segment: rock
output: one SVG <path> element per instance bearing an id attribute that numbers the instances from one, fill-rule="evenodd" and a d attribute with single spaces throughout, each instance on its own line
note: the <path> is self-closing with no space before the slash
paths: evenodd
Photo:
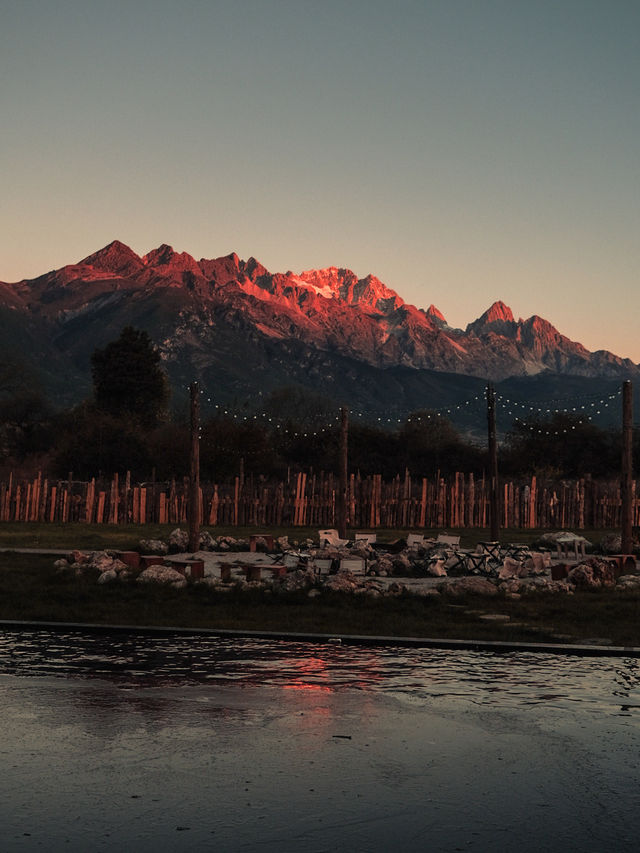
<path id="1" fill-rule="evenodd" d="M 199 586 L 204 586 L 212 588 L 217 587 L 222 583 L 221 579 L 217 577 L 207 576 L 198 580 L 194 583 Z"/>
<path id="2" fill-rule="evenodd" d="M 387 595 L 392 596 L 397 596 L 401 595 L 406 592 L 407 588 L 404 584 L 397 582 L 392 582 L 387 589 Z"/>
<path id="3" fill-rule="evenodd" d="M 121 577 L 126 572 L 129 570 L 129 567 L 122 561 L 118 559 L 114 559 L 111 568 L 114 571 Z"/>
<path id="4" fill-rule="evenodd" d="M 113 567 L 114 558 L 104 551 L 99 552 L 92 552 L 88 557 L 85 563 L 86 567 L 102 572 L 105 572 Z"/>
<path id="5" fill-rule="evenodd" d="M 308 599 L 309 598 L 313 598 L 317 597 L 321 595 L 321 591 L 319 589 L 315 588 L 310 588 L 307 594 Z"/>
<path id="6" fill-rule="evenodd" d="M 87 553 L 82 552 L 78 550 L 72 550 L 68 556 L 68 562 L 75 565 L 84 563 L 88 561 L 89 557 Z"/>
<path id="7" fill-rule="evenodd" d="M 142 553 L 152 555 L 166 555 L 169 550 L 168 544 L 157 539 L 142 539 L 139 543 L 139 547 Z"/>
<path id="8" fill-rule="evenodd" d="M 622 542 L 620 534 L 608 534 L 601 539 L 599 545 L 603 553 L 608 554 L 620 554 L 622 550 Z"/>
<path id="9" fill-rule="evenodd" d="M 262 536 L 255 536 L 253 539 L 253 546 L 256 552 L 266 553 L 270 549 L 267 540 Z"/>
<path id="10" fill-rule="evenodd" d="M 395 554 L 392 559 L 392 565 L 394 574 L 406 574 L 411 566 L 411 562 L 407 553 L 402 551 L 401 553 Z"/>
<path id="11" fill-rule="evenodd" d="M 223 536 L 218 539 L 218 549 L 226 551 L 229 550 L 237 551 L 248 550 L 249 546 L 248 540 L 244 539 L 239 539 L 229 536 Z"/>
<path id="12" fill-rule="evenodd" d="M 420 586 L 412 589 L 412 593 L 417 596 L 425 598 L 435 597 L 440 597 L 440 593 L 438 589 L 432 587 L 428 588 L 426 587 Z"/>
<path id="13" fill-rule="evenodd" d="M 374 564 L 376 569 L 381 576 L 383 571 L 387 576 L 393 574 L 393 562 L 389 556 L 382 554 Z"/>
<path id="14" fill-rule="evenodd" d="M 282 536 L 277 538 L 276 543 L 279 549 L 284 552 L 292 549 L 292 547 L 288 540 L 288 536 Z"/>
<path id="15" fill-rule="evenodd" d="M 145 569 L 138 577 L 138 582 L 154 582 L 169 585 L 177 589 L 187 586 L 187 579 L 177 571 L 167 566 L 160 566 L 156 565 Z"/>
<path id="16" fill-rule="evenodd" d="M 57 572 L 61 573 L 62 572 L 67 571 L 71 569 L 71 565 L 68 560 L 62 558 L 55 561 L 53 565 Z"/>
<path id="17" fill-rule="evenodd" d="M 356 578 L 348 572 L 339 572 L 338 574 L 328 576 L 325 582 L 325 587 L 334 591 L 343 592 L 353 592 L 359 584 Z"/>
<path id="18" fill-rule="evenodd" d="M 440 559 L 435 561 L 429 562 L 426 571 L 429 576 L 436 577 L 440 577 L 447 576 L 447 573 L 444 560 Z"/>
<path id="19" fill-rule="evenodd" d="M 187 550 L 189 541 L 189 537 L 187 532 L 178 528 L 171 532 L 169 539 L 169 551 L 176 553 L 180 553 Z"/>
<path id="20" fill-rule="evenodd" d="M 315 573 L 310 569 L 305 570 L 299 569 L 288 573 L 283 577 L 279 583 L 278 589 L 288 592 L 308 589 L 315 585 L 317 579 Z"/>
<path id="21" fill-rule="evenodd" d="M 504 559 L 503 564 L 498 573 L 498 578 L 502 580 L 521 576 L 521 572 L 524 568 L 520 562 L 510 557 L 506 556 Z"/>
<path id="22" fill-rule="evenodd" d="M 368 560 L 372 558 L 376 553 L 374 549 L 370 546 L 366 544 L 359 544 L 350 549 L 350 556 L 356 557 L 358 556 L 363 559 Z"/>
<path id="23" fill-rule="evenodd" d="M 616 586 L 616 590 L 625 591 L 633 591 L 640 590 L 640 575 L 631 575 L 627 574 L 619 577 Z"/>
<path id="24" fill-rule="evenodd" d="M 103 584 L 118 580 L 118 573 L 112 569 L 108 569 L 100 574 L 97 581 L 98 584 Z"/>
<path id="25" fill-rule="evenodd" d="M 441 585 L 438 587 L 441 592 L 455 597 L 470 594 L 475 595 L 494 596 L 498 594 L 498 587 L 490 581 L 484 578 L 476 576 L 460 578 L 450 583 Z"/>
<path id="26" fill-rule="evenodd" d="M 508 579 L 499 585 L 499 590 L 504 594 L 509 597 L 516 595 L 520 596 L 522 591 L 525 586 L 524 582 L 516 578 Z"/>
<path id="27" fill-rule="evenodd" d="M 210 551 L 216 550 L 216 541 L 211 535 L 208 531 L 201 531 L 199 538 L 199 550 Z"/>
<path id="28" fill-rule="evenodd" d="M 567 581 L 577 587 L 586 588 L 594 588 L 611 587 L 615 586 L 616 581 L 614 567 L 610 562 L 596 558 L 589 558 L 569 571 Z"/>
<path id="29" fill-rule="evenodd" d="M 543 553 L 537 552 L 533 552 L 530 557 L 525 560 L 524 565 L 529 574 L 544 574 L 551 565 L 551 556 L 549 552 Z"/>

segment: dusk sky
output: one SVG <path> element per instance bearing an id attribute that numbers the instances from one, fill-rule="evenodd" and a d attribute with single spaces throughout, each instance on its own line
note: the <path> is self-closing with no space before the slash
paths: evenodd
<path id="1" fill-rule="evenodd" d="M 464 326 L 499 298 L 511 306 L 516 317 L 539 313 L 575 341 L 640 361 L 640 287 L 640 2 L 636 0 L 261 0 L 126 0 L 0 0 L 0 102 L 3 120 L 0 141 L 0 281 L 28 278 L 78 260 L 117 238 L 142 255 L 163 242 L 197 257 L 256 256 L 271 272 L 344 265 L 361 276 L 373 273 L 408 301 L 426 309 L 433 302 L 452 325 Z"/>

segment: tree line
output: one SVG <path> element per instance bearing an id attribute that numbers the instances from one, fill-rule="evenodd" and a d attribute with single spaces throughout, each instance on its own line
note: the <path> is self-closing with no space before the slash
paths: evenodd
<path id="1" fill-rule="evenodd" d="M 157 349 L 145 332 L 127 326 L 118 339 L 93 353 L 91 361 L 93 392 L 81 405 L 57 412 L 42 393 L 15 380 L 8 368 L 0 372 L 0 465 L 5 472 L 42 470 L 51 476 L 65 477 L 70 470 L 80 479 L 130 472 L 136 480 L 182 478 L 189 470 L 190 429 L 186 409 L 170 411 L 170 389 Z M 336 402 L 298 386 L 279 390 L 259 399 L 260 411 L 246 403 L 239 418 L 222 412 L 203 418 L 200 445 L 201 479 L 222 481 L 240 472 L 282 479 L 290 470 L 338 471 L 339 426 L 326 426 L 336 411 Z M 375 473 L 389 479 L 408 468 L 415 477 L 447 476 L 460 470 L 480 476 L 489 468 L 486 445 L 460 433 L 446 417 L 425 409 L 411 414 L 393 429 L 352 419 L 349 428 L 349 470 L 366 475 Z M 513 422 L 499 448 L 500 475 L 514 477 L 544 476 L 549 478 L 578 477 L 588 473 L 595 477 L 617 476 L 621 454 L 621 431 L 602 429 L 572 413 L 554 413 L 545 418 L 538 415 Z M 634 459 L 640 458 L 640 434 L 634 432 Z"/>

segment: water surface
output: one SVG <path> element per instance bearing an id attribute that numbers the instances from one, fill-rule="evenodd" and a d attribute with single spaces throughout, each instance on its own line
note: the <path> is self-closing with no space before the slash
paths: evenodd
<path id="1" fill-rule="evenodd" d="M 587 658 L 519 653 L 503 654 L 255 640 L 11 630 L 0 633 L 0 707 L 3 723 L 0 804 L 5 850 L 190 850 L 255 851 L 428 850 L 636 850 L 638 832 L 640 675 L 637 659 Z"/>

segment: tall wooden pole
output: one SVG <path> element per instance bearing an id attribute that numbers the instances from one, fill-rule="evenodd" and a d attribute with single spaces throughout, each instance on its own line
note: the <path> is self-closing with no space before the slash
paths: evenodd
<path id="1" fill-rule="evenodd" d="M 200 404 L 198 383 L 194 381 L 189 385 L 190 395 L 190 415 L 191 437 L 190 462 L 190 476 L 188 510 L 189 532 L 189 551 L 194 552 L 199 549 L 200 531 L 200 441 Z"/>
<path id="2" fill-rule="evenodd" d="M 621 472 L 621 498 L 622 504 L 621 527 L 621 550 L 623 555 L 628 555 L 632 553 L 632 471 L 633 467 L 632 454 L 633 411 L 632 404 L 632 382 L 628 380 L 622 384 L 622 449 Z"/>
<path id="3" fill-rule="evenodd" d="M 338 513 L 338 534 L 340 538 L 346 538 L 347 524 L 347 516 L 348 498 L 347 494 L 348 486 L 348 409 L 345 407 L 341 407 L 341 421 L 339 455 L 339 490 Z"/>
<path id="4" fill-rule="evenodd" d="M 499 503 L 498 480 L 497 445 L 496 432 L 495 389 L 490 382 L 487 386 L 488 445 L 489 457 L 490 492 L 490 539 L 496 542 L 499 538 Z"/>

